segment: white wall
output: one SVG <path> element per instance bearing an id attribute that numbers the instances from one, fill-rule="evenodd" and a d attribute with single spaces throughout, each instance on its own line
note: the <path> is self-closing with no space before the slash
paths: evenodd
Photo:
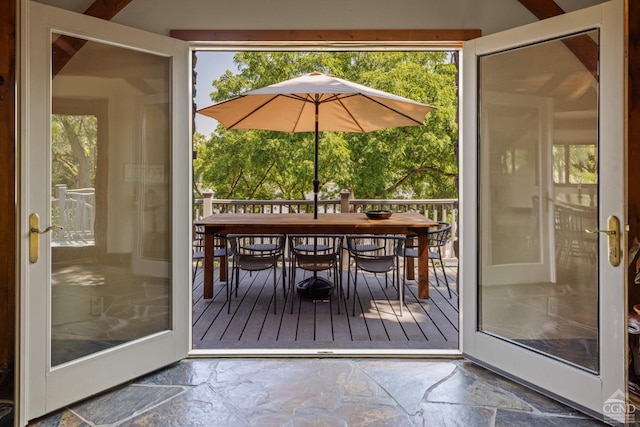
<path id="1" fill-rule="evenodd" d="M 112 21 L 157 33 L 168 35 L 171 29 L 472 29 L 481 29 L 485 35 L 538 20 L 516 0 L 328 0 L 320 1 L 298 0 L 239 0 L 220 2 L 209 0 L 133 0 Z M 82 13 L 94 0 L 37 0 L 43 3 Z M 607 0 L 555 0 L 566 12 L 601 3 Z"/>

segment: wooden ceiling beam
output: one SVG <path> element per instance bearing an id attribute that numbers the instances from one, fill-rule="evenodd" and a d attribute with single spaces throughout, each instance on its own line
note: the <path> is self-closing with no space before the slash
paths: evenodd
<path id="1" fill-rule="evenodd" d="M 90 5 L 84 13 L 87 15 L 107 20 L 111 20 L 118 13 L 128 5 L 133 0 L 95 0 L 93 4 Z"/>
<path id="2" fill-rule="evenodd" d="M 522 5 L 539 19 L 541 20 L 560 15 L 566 13 L 554 0 L 518 0 Z"/>
<path id="3" fill-rule="evenodd" d="M 592 38 L 586 35 L 575 36 L 562 41 L 597 80 L 598 73 L 598 49 L 596 43 Z M 536 17 L 541 20 L 564 14 L 566 12 L 553 0 L 518 0 L 519 3 L 532 13 Z"/>
<path id="4" fill-rule="evenodd" d="M 75 54 L 86 42 L 86 40 L 70 36 L 62 35 L 53 42 L 52 49 L 52 74 L 54 77 L 59 73 Z M 95 0 L 87 9 L 83 14 L 106 20 L 110 20 L 133 0 Z"/>
<path id="5" fill-rule="evenodd" d="M 392 30 L 224 30 L 204 29 L 200 30 L 184 29 L 174 29 L 169 32 L 172 37 L 187 41 L 196 44 L 243 44 L 247 43 L 274 42 L 301 44 L 325 43 L 329 42 L 342 43 L 392 43 L 425 43 L 450 47 L 462 47 L 462 42 L 482 36 L 481 31 L 477 29 L 468 29 L 408 30 L 404 29 Z"/>

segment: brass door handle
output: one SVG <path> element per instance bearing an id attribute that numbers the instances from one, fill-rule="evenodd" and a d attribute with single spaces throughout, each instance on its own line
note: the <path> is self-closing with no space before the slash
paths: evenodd
<path id="1" fill-rule="evenodd" d="M 608 229 L 604 230 L 584 230 L 588 233 L 602 233 L 608 235 L 608 259 L 611 266 L 618 266 L 620 263 L 620 223 L 618 218 L 614 216 L 610 216 L 608 219 Z"/>
<path id="2" fill-rule="evenodd" d="M 590 234 L 601 233 L 605 234 L 609 236 L 614 236 L 618 233 L 617 232 L 616 230 L 612 230 L 606 229 L 608 230 L 602 230 L 598 229 L 594 230 L 585 229 L 585 232 Z"/>
<path id="3" fill-rule="evenodd" d="M 38 261 L 39 255 L 39 235 L 44 234 L 53 230 L 56 229 L 62 230 L 64 228 L 58 225 L 52 225 L 42 230 L 39 229 L 39 217 L 37 213 L 32 213 L 29 217 L 29 259 L 30 263 L 34 263 Z"/>
<path id="4" fill-rule="evenodd" d="M 30 231 L 31 233 L 44 234 L 51 231 L 51 230 L 56 229 L 63 230 L 63 227 L 56 225 L 52 225 L 42 230 L 37 229 L 39 228 L 31 228 Z"/>

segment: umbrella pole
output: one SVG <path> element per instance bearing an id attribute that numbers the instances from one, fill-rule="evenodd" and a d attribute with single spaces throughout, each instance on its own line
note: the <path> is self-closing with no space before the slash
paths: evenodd
<path id="1" fill-rule="evenodd" d="M 314 194 L 314 219 L 317 219 L 318 215 L 318 195 L 319 191 L 318 168 L 318 148 L 319 143 L 318 140 L 319 128 L 318 124 L 319 110 L 319 102 L 315 101 L 315 137 L 314 172 L 314 178 L 313 182 Z"/>

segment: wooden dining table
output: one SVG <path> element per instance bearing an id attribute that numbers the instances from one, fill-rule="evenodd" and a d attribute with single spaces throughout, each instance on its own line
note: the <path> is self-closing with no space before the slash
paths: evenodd
<path id="1" fill-rule="evenodd" d="M 204 275 L 203 286 L 205 299 L 211 299 L 214 295 L 214 244 L 216 237 L 224 236 L 228 234 L 369 234 L 393 234 L 411 236 L 417 236 L 418 246 L 418 296 L 422 299 L 429 299 L 428 263 L 429 241 L 427 233 L 431 227 L 437 227 L 438 223 L 419 213 L 393 213 L 388 219 L 371 219 L 363 213 L 331 213 L 319 214 L 316 220 L 312 214 L 304 213 L 265 214 L 223 213 L 213 214 L 194 223 L 204 229 Z M 407 258 L 407 279 L 413 279 L 413 258 Z M 221 282 L 226 280 L 226 269 L 220 268 Z M 221 258 L 221 265 L 225 265 L 227 259 Z"/>

